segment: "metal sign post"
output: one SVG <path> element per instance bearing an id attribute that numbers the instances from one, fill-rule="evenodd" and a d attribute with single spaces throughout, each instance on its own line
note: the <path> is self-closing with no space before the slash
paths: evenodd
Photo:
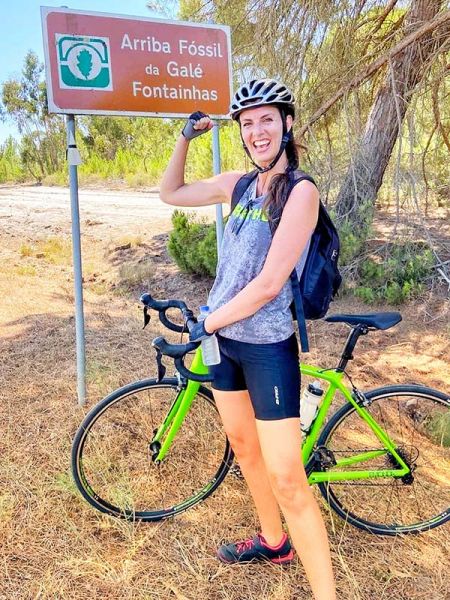
<path id="1" fill-rule="evenodd" d="M 67 159 L 69 166 L 69 177 L 71 209 L 72 240 L 74 281 L 75 309 L 76 348 L 77 364 L 77 392 L 79 405 L 84 405 L 86 396 L 85 373 L 85 348 L 82 273 L 81 246 L 78 187 L 77 165 L 81 164 L 81 159 L 76 145 L 75 130 L 75 119 L 73 115 L 67 115 Z"/>
<path id="2" fill-rule="evenodd" d="M 215 176 L 221 172 L 220 159 L 219 124 L 216 120 L 213 125 L 212 133 L 213 137 L 213 172 Z M 223 235 L 223 228 L 224 230 L 223 219 L 222 204 L 216 204 L 216 231 L 217 253 L 218 257 L 220 254 Z"/>

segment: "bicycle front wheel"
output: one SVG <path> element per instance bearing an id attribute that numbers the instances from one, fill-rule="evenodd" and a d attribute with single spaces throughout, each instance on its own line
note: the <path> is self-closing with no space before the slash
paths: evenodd
<path id="1" fill-rule="evenodd" d="M 381 388 L 365 393 L 367 404 L 366 409 L 395 444 L 396 450 L 411 469 L 411 475 L 403 478 L 383 478 L 321 483 L 319 487 L 325 499 L 341 517 L 355 526 L 375 534 L 386 535 L 405 534 L 429 530 L 450 520 L 450 396 L 432 389 L 414 385 L 400 385 Z M 383 450 L 383 445 L 349 402 L 343 406 L 331 419 L 322 432 L 317 444 L 325 447 L 332 452 L 336 460 L 348 458 L 370 450 Z M 386 470 L 398 468 L 397 462 L 389 452 L 377 458 L 348 466 L 348 470 Z"/>
<path id="2" fill-rule="evenodd" d="M 154 380 L 138 381 L 117 390 L 105 398 L 88 413 L 75 436 L 72 449 L 72 469 L 75 482 L 83 497 L 98 510 L 115 516 L 134 520 L 157 521 L 177 514 L 188 509 L 206 498 L 219 486 L 233 462 L 233 453 L 223 429 L 211 392 L 206 387 L 201 386 L 166 456 L 160 465 L 152 460 L 150 444 L 155 432 L 163 422 L 179 392 L 176 378 L 168 378 L 158 383 Z"/>

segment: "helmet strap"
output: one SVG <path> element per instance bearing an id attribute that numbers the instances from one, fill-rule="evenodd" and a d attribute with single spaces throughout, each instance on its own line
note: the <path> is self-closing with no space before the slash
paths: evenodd
<path id="1" fill-rule="evenodd" d="M 264 173 L 272 169 L 278 161 L 283 153 L 285 149 L 288 142 L 293 139 L 292 128 L 287 132 L 286 117 L 284 110 L 280 108 L 283 126 L 283 134 L 279 150 L 275 158 L 271 162 L 268 166 L 262 167 L 255 162 L 252 158 L 250 152 L 244 142 L 241 130 L 240 134 L 243 147 L 250 160 L 255 167 L 259 173 Z"/>

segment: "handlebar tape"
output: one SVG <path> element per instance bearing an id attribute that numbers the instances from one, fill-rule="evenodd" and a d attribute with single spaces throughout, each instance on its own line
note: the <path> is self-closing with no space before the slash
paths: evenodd
<path id="1" fill-rule="evenodd" d="M 176 324 L 167 317 L 166 312 L 169 308 L 177 308 L 182 312 L 185 319 L 193 318 L 193 313 L 189 310 L 184 302 L 180 300 L 156 300 L 152 298 L 150 294 L 146 293 L 140 297 L 140 301 L 144 304 L 145 307 L 158 311 L 160 320 L 163 325 L 172 331 L 179 333 L 183 333 L 185 329 L 184 325 Z"/>
<path id="2" fill-rule="evenodd" d="M 194 373 L 187 368 L 184 364 L 181 358 L 177 358 L 175 361 L 175 365 L 179 373 L 188 380 L 192 380 L 197 381 L 203 383 L 211 382 L 214 378 L 209 374 L 203 374 Z"/>
<path id="3" fill-rule="evenodd" d="M 161 380 L 165 373 L 165 367 L 161 364 L 162 354 L 173 358 L 175 362 L 175 366 L 180 374 L 187 379 L 204 383 L 212 381 L 211 375 L 195 373 L 191 371 L 184 365 L 183 360 L 186 354 L 197 349 L 200 344 L 199 342 L 189 342 L 186 344 L 170 344 L 161 336 L 153 340 L 152 345 L 157 351 L 158 375 L 158 380 Z M 147 307 L 158 311 L 160 320 L 168 329 L 181 333 L 185 331 L 185 327 L 174 323 L 167 317 L 166 312 L 169 308 L 178 308 L 182 313 L 188 329 L 197 322 L 192 312 L 183 301 L 177 300 L 164 300 L 158 301 L 152 298 L 150 294 L 146 293 L 141 296 L 140 301 Z"/>

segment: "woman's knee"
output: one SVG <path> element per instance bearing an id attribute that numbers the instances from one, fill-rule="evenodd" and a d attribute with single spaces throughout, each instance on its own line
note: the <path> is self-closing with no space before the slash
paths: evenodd
<path id="1" fill-rule="evenodd" d="M 312 497 L 312 493 L 306 478 L 302 476 L 300 469 L 296 466 L 289 467 L 285 466 L 279 468 L 273 468 L 269 469 L 269 478 L 274 494 L 281 506 L 289 507 L 294 506 L 298 509 L 306 508 L 311 501 Z"/>
<path id="2" fill-rule="evenodd" d="M 228 431 L 227 432 L 228 439 L 239 462 L 247 461 L 252 462 L 261 459 L 261 451 L 259 441 L 256 435 L 250 435 L 244 430 L 239 428 L 234 430 Z"/>

